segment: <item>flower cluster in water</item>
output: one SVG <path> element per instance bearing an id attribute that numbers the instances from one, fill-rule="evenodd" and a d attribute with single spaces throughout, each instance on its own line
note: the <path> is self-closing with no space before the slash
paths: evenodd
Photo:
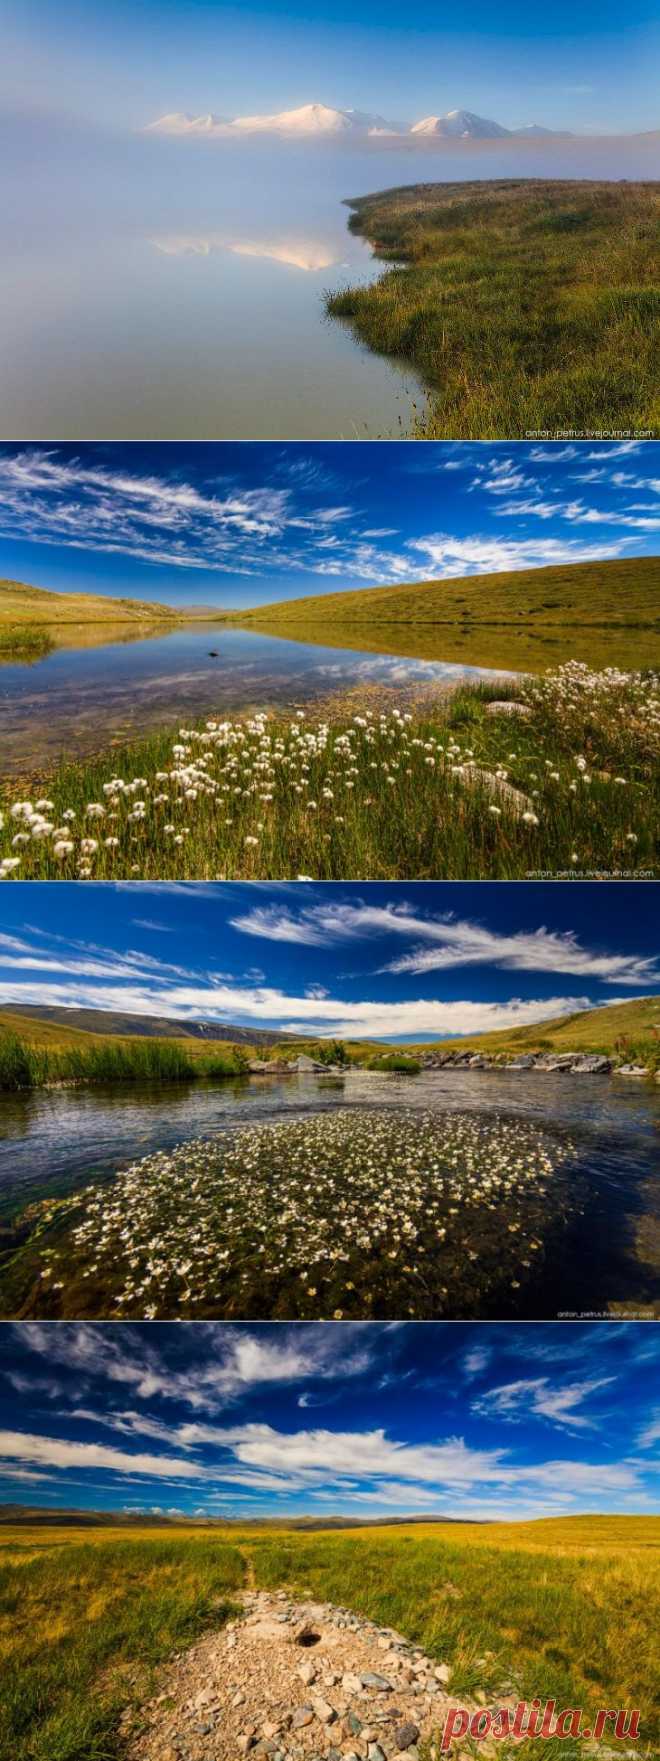
<path id="1" fill-rule="evenodd" d="M 302 710 L 285 726 L 260 713 L 244 721 L 208 721 L 201 729 L 180 729 L 166 766 L 133 777 L 116 772 L 97 785 L 97 799 L 86 799 L 85 777 L 78 778 L 76 804 L 56 805 L 52 797 L 16 801 L 0 820 L 0 877 L 137 878 L 331 877 L 424 874 L 454 877 L 527 872 L 538 866 L 633 865 L 652 855 L 653 833 L 646 772 L 660 745 L 658 681 L 609 670 L 598 675 L 573 662 L 542 681 L 520 687 L 528 719 L 518 723 L 513 750 L 503 750 L 512 728 L 426 720 L 400 710 L 365 712 L 339 728 L 322 719 L 310 726 Z"/>
<path id="2" fill-rule="evenodd" d="M 492 1296 L 516 1309 L 518 1292 L 540 1264 L 553 1223 L 561 1228 L 576 1199 L 559 1172 L 575 1162 L 575 1145 L 523 1121 L 407 1109 L 344 1109 L 247 1127 L 150 1155 L 119 1173 L 108 1188 L 93 1186 L 53 1208 L 41 1207 L 45 1221 L 65 1222 L 65 1239 L 41 1247 L 41 1286 L 49 1313 L 66 1312 L 66 1291 L 75 1285 L 76 1312 L 152 1318 L 187 1316 L 345 1318 L 480 1314 Z"/>

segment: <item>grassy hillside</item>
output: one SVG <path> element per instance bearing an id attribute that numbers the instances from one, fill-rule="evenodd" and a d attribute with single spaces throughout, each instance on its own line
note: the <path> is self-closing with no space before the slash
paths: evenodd
<path id="1" fill-rule="evenodd" d="M 257 1041 L 265 1047 L 278 1046 L 281 1040 L 288 1047 L 299 1042 L 274 1030 L 256 1030 L 227 1023 L 177 1021 L 168 1017 L 134 1015 L 117 1011 L 51 1006 L 45 1005 L 10 1005 L 0 1011 L 0 1030 L 13 1028 L 36 1045 L 53 1045 L 74 1044 L 111 1037 L 131 1038 L 140 1037 L 177 1040 L 193 1052 L 197 1046 L 202 1051 L 208 1044 L 244 1044 L 251 1048 Z"/>
<path id="2" fill-rule="evenodd" d="M 185 621 L 187 614 L 183 611 L 155 602 L 143 602 L 129 598 L 111 598 L 85 593 L 61 593 L 5 579 L 0 579 L 0 626 L 18 626 L 23 624 L 52 625 L 86 622 L 115 623 Z"/>
<path id="3" fill-rule="evenodd" d="M 0 1716 L 0 1754 L 18 1761 L 115 1761 L 122 1752 L 119 1722 L 122 1710 L 153 1692 L 151 1671 L 160 1661 L 192 1644 L 202 1631 L 221 1628 L 231 1611 L 231 1597 L 252 1574 L 257 1586 L 283 1587 L 338 1604 L 398 1629 L 452 1669 L 451 1693 L 496 1696 L 507 1679 L 522 1697 L 555 1698 L 560 1706 L 639 1706 L 641 1713 L 640 1757 L 654 1753 L 654 1651 L 660 1577 L 660 1519 L 651 1517 L 581 1517 L 516 1524 L 409 1525 L 317 1534 L 239 1527 L 169 1531 L 41 1527 L 0 1530 L 0 1638 L 5 1684 Z M 569 1761 L 568 1745 L 514 1744 L 518 1761 Z"/>
<path id="4" fill-rule="evenodd" d="M 632 1061 L 629 1055 L 630 1047 L 650 1057 L 660 1048 L 660 995 L 645 997 L 575 1014 L 556 1021 L 545 1021 L 537 1026 L 528 1026 L 509 1031 L 490 1033 L 416 1047 L 417 1051 L 426 1050 L 471 1049 L 496 1053 L 520 1052 L 546 1049 L 554 1051 L 585 1051 L 613 1055 L 617 1049 L 617 1042 L 623 1042 L 622 1062 Z"/>
<path id="5" fill-rule="evenodd" d="M 660 631 L 660 557 L 650 556 L 597 563 L 587 562 L 477 576 L 452 578 L 302 597 L 292 601 L 277 602 L 241 616 L 241 623 L 289 631 L 293 625 L 317 623 L 324 641 L 336 636 L 338 626 L 349 623 L 418 626 L 475 624 L 517 626 L 533 622 L 534 627 L 592 627 L 637 628 Z"/>
<path id="6" fill-rule="evenodd" d="M 484 438 L 618 430 L 659 432 L 657 321 L 660 298 L 655 273 L 660 215 L 660 184 L 537 180 L 494 180 L 486 182 L 421 184 L 396 188 L 350 201 L 352 230 L 366 237 L 378 255 L 394 266 L 370 286 L 353 286 L 328 296 L 329 314 L 352 323 L 360 339 L 377 352 L 409 360 L 429 390 L 428 409 L 418 428 L 425 437 Z"/>

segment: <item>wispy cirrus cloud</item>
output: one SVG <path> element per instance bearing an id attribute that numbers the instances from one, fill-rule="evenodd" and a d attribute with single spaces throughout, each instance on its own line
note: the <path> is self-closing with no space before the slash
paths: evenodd
<path id="1" fill-rule="evenodd" d="M 608 1376 L 553 1385 L 547 1377 L 524 1378 L 492 1388 L 474 1401 L 474 1410 L 485 1416 L 513 1422 L 522 1422 L 531 1413 L 568 1430 L 595 1429 L 597 1421 L 579 1410 L 585 1401 L 602 1388 L 609 1386 L 613 1378 Z"/>
<path id="2" fill-rule="evenodd" d="M 5 446 L 0 447 L 0 537 L 102 557 L 163 569 L 245 577 L 277 578 L 302 575 L 352 585 L 423 580 L 430 574 L 451 578 L 619 556 L 656 530 L 627 504 L 627 486 L 610 471 L 614 507 L 573 512 L 561 483 L 561 462 L 579 456 L 577 449 L 516 448 L 497 451 L 468 447 L 471 480 L 462 486 L 462 510 L 448 497 L 447 523 L 437 530 L 437 496 L 410 504 L 402 486 L 392 507 L 383 502 L 371 467 L 355 473 L 345 462 L 340 471 L 303 454 L 286 464 L 277 448 L 262 460 L 261 482 L 242 467 L 238 449 L 220 448 L 217 476 L 203 476 L 188 453 L 168 453 L 157 471 L 132 466 L 130 449 L 105 449 L 81 446 L 79 457 L 55 445 Z M 443 459 L 429 442 L 430 462 L 417 476 L 464 468 L 458 458 Z M 541 536 L 528 528 L 531 519 L 553 522 L 552 530 Z M 510 525 L 505 537 L 487 527 L 505 517 Z M 611 452 L 592 456 L 601 463 L 619 455 Z M 411 471 L 401 471 L 400 485 Z"/>
<path id="3" fill-rule="evenodd" d="M 421 914 L 403 902 L 384 906 L 372 906 L 362 899 L 354 905 L 316 902 L 296 912 L 287 906 L 259 906 L 232 919 L 232 926 L 254 937 L 321 946 L 384 935 L 411 942 L 410 948 L 382 966 L 381 971 L 415 974 L 463 966 L 488 964 L 511 970 L 570 974 L 612 984 L 648 985 L 660 978 L 658 963 L 654 957 L 622 955 L 584 948 L 575 934 L 553 932 L 545 928 L 506 935 L 482 924 L 459 919 L 451 915 Z"/>

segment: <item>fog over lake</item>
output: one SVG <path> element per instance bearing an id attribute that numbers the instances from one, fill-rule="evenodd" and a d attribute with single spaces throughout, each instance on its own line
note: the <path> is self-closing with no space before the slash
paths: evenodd
<path id="1" fill-rule="evenodd" d="M 387 142 L 200 141 L 117 135 L 10 118 L 0 133 L 3 162 L 12 162 L 0 206 L 2 251 L 0 393 L 2 435 L 7 438 L 388 437 L 409 431 L 413 401 L 424 398 L 409 366 L 381 360 L 356 343 L 350 330 L 325 316 L 324 293 L 383 272 L 365 243 L 348 232 L 345 199 L 402 183 L 527 176 L 656 178 L 659 170 L 658 136 L 613 140 L 443 142 L 418 145 Z"/>

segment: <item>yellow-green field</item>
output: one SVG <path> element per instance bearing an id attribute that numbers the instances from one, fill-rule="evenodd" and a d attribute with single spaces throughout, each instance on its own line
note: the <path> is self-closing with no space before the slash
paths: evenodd
<path id="1" fill-rule="evenodd" d="M 524 1698 L 553 1698 L 562 1706 L 640 1708 L 642 1756 L 657 1755 L 658 1728 L 654 1721 L 654 1649 L 660 1617 L 660 1517 L 582 1517 L 516 1524 L 422 1524 L 317 1532 L 276 1527 L 81 1528 L 25 1524 L 0 1527 L 0 1653 L 3 1681 L 0 1703 L 0 1758 L 11 1761 L 120 1761 L 120 1711 L 147 1697 L 156 1665 L 229 1617 L 233 1593 L 250 1580 L 268 1589 L 280 1587 L 334 1602 L 398 1629 L 452 1667 L 452 1693 L 495 1695 L 506 1678 Z M 572 1761 L 569 1743 L 514 1745 L 519 1761 Z"/>
<path id="2" fill-rule="evenodd" d="M 516 1052 L 544 1051 L 563 1052 L 573 1051 L 601 1053 L 621 1062 L 632 1062 L 632 1048 L 651 1069 L 660 1061 L 660 997 L 652 995 L 580 1013 L 553 1021 L 544 1021 L 541 1026 L 530 1026 L 443 1041 L 441 1046 L 417 1046 L 415 1050 L 473 1050 L 505 1055 Z"/>

